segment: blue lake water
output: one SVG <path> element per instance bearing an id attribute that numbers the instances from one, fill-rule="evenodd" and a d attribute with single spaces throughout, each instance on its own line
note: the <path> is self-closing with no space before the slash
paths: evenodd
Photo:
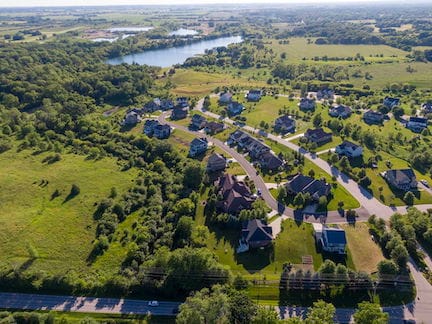
<path id="1" fill-rule="evenodd" d="M 183 64 L 187 58 L 206 53 L 205 50 L 229 45 L 230 44 L 243 42 L 241 36 L 232 36 L 230 37 L 225 37 L 209 40 L 200 41 L 192 44 L 176 47 L 167 48 L 163 49 L 151 50 L 139 53 L 132 54 L 114 58 L 107 60 L 107 63 L 113 65 L 125 63 L 131 64 L 136 63 L 142 65 L 146 64 L 152 66 L 169 67 L 176 64 Z"/>
<path id="2" fill-rule="evenodd" d="M 153 27 L 112 27 L 114 28 L 109 28 L 108 31 L 113 32 L 143 32 L 148 31 L 153 29 Z"/>

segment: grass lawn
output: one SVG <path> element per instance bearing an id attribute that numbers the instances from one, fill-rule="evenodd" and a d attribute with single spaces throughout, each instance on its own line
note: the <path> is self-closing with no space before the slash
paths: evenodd
<path id="1" fill-rule="evenodd" d="M 177 69 L 175 74 L 168 78 L 176 87 L 170 91 L 175 95 L 196 96 L 201 96 L 206 95 L 213 91 L 216 87 L 235 86 L 235 85 L 249 87 L 261 87 L 265 85 L 265 83 L 260 81 L 251 81 L 241 77 L 234 77 L 228 74 L 214 73 L 209 73 L 191 70 Z"/>
<path id="2" fill-rule="evenodd" d="M 92 248 L 92 243 L 95 233 L 95 223 L 92 216 L 95 208 L 95 203 L 108 196 L 112 187 L 116 187 L 119 193 L 127 190 L 138 173 L 132 169 L 122 173 L 115 159 L 105 158 L 98 161 L 86 160 L 86 157 L 70 154 L 62 154 L 62 160 L 52 164 L 42 163 L 43 159 L 49 154 L 32 155 L 30 151 L 26 150 L 18 153 L 13 149 L 0 154 L 0 201 L 0 225 L 2 229 L 0 236 L 0 263 L 15 264 L 18 268 L 27 262 L 27 266 L 33 270 L 42 270 L 48 273 L 65 273 L 70 270 L 83 271 L 88 271 L 86 260 Z M 64 199 L 68 196 L 72 184 L 77 184 L 80 188 L 80 194 L 69 200 Z M 28 250 L 29 245 L 34 246 L 40 257 L 28 264 L 30 256 Z M 55 190 L 59 190 L 62 195 L 52 200 L 52 195 Z"/>
<path id="3" fill-rule="evenodd" d="M 352 259 L 354 264 L 356 268 L 364 271 L 370 273 L 377 271 L 377 264 L 381 261 L 385 259 L 380 248 L 371 238 L 368 225 L 365 223 L 357 223 L 354 225 L 341 225 L 341 227 L 345 229 L 348 243 L 348 248 L 351 254 Z"/>

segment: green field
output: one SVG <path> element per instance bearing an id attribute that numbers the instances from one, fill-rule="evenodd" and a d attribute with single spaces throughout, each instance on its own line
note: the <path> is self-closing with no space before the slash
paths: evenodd
<path id="1" fill-rule="evenodd" d="M 308 44 L 307 38 L 289 38 L 289 44 L 279 44 L 279 40 L 269 40 L 267 47 L 274 49 L 272 50 L 279 55 L 282 53 L 286 53 L 287 58 L 285 59 L 289 62 L 302 61 L 303 58 L 311 59 L 316 56 L 341 57 L 353 57 L 358 53 L 368 59 L 370 55 L 374 56 L 383 54 L 381 55 L 385 56 L 381 59 L 390 58 L 394 59 L 394 55 L 398 58 L 403 59 L 409 53 L 386 45 L 317 45 L 313 43 L 314 39 L 311 37 L 312 43 Z"/>
<path id="2" fill-rule="evenodd" d="M 71 154 L 63 154 L 61 161 L 49 164 L 43 162 L 47 154 L 35 155 L 26 150 L 18 153 L 13 149 L 0 154 L 0 188 L 0 222 L 2 230 L 0 236 L 0 263 L 24 269 L 42 270 L 48 273 L 65 273 L 70 270 L 81 271 L 89 271 L 86 261 L 92 248 L 92 244 L 95 234 L 95 224 L 93 220 L 94 204 L 109 195 L 111 187 L 116 187 L 119 192 L 126 190 L 138 173 L 132 169 L 123 173 L 114 159 L 105 158 L 97 161 L 88 160 L 84 157 Z M 80 194 L 70 200 L 66 200 L 72 184 L 77 184 L 80 188 Z M 39 256 L 32 261 L 29 251 L 32 246 Z M 53 199 L 52 196 L 55 190 L 60 190 L 60 196 Z"/>

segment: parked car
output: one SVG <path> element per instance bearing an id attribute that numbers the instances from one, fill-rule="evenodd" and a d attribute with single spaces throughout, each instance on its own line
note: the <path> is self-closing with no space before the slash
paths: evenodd
<path id="1" fill-rule="evenodd" d="M 423 179 L 419 181 L 426 187 L 429 187 L 429 184 L 427 180 Z"/>
<path id="2" fill-rule="evenodd" d="M 156 307 L 159 306 L 159 302 L 154 300 L 155 301 L 150 301 L 148 302 L 148 306 L 152 307 Z"/>

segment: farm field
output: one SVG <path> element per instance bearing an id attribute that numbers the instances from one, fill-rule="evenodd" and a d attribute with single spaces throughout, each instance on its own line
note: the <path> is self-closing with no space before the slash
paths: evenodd
<path id="1" fill-rule="evenodd" d="M 68 271 L 88 271 L 86 260 L 92 248 L 92 244 L 95 234 L 95 224 L 93 220 L 94 204 L 109 195 L 112 187 L 116 187 L 119 192 L 126 190 L 137 175 L 137 171 L 131 170 L 122 172 L 114 159 L 88 160 L 84 157 L 71 154 L 63 154 L 60 161 L 50 164 L 42 161 L 50 154 L 33 155 L 27 150 L 18 152 L 13 149 L 0 154 L 0 185 L 1 189 L 0 194 L 0 222 L 2 229 L 0 236 L 0 264 L 12 264 L 21 269 L 41 270 L 51 274 L 64 273 Z M 80 194 L 68 200 L 67 198 L 73 183 L 80 187 Z M 32 259 L 30 250 L 36 251 L 39 257 Z M 53 198 L 54 190 L 59 190 L 60 196 Z"/>
<path id="2" fill-rule="evenodd" d="M 331 45 L 333 44 L 318 45 L 314 44 L 315 38 L 310 38 L 312 43 L 308 44 L 307 38 L 288 38 L 289 44 L 279 44 L 279 40 L 270 39 L 267 46 L 271 48 L 279 55 L 286 52 L 286 62 L 296 62 L 301 61 L 305 58 L 311 59 L 317 56 L 321 57 L 325 56 L 332 57 L 353 57 L 357 54 L 364 56 L 366 60 L 373 59 L 369 56 L 383 55 L 382 59 L 405 59 L 405 56 L 409 53 L 386 45 Z"/>

